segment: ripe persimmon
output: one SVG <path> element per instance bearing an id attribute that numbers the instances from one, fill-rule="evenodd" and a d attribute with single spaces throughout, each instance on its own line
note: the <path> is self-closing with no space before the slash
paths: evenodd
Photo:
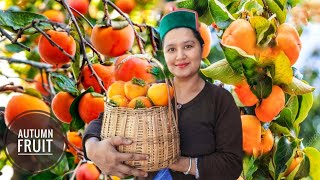
<path id="1" fill-rule="evenodd" d="M 256 116 L 257 116 L 260 121 L 264 122 L 268 122 L 272 121 L 274 117 L 278 115 L 280 111 L 284 108 L 285 104 L 285 95 L 283 91 L 279 86 L 273 84 L 272 91 L 268 97 L 262 100 L 262 101 L 255 109 Z"/>
<path id="2" fill-rule="evenodd" d="M 168 98 L 168 88 L 166 83 L 154 83 L 156 84 L 152 84 L 150 88 L 148 89 L 147 93 L 147 97 L 151 100 L 154 105 L 159 106 L 167 106 L 168 104 L 168 99 L 172 99 L 173 97 L 174 91 L 173 93 L 173 88 L 170 86 L 169 90 L 170 98 Z"/>
<path id="3" fill-rule="evenodd" d="M 32 110 L 39 110 L 44 111 L 50 113 L 50 109 L 48 105 L 45 102 L 38 98 L 27 94 L 20 94 L 14 96 L 9 100 L 4 113 L 5 117 L 5 122 L 7 126 L 8 126 L 11 121 L 20 114 L 27 111 Z"/>
<path id="4" fill-rule="evenodd" d="M 296 29 L 291 25 L 287 23 L 282 23 L 278 28 L 276 33 L 276 37 L 275 39 L 277 43 L 277 45 L 286 55 L 289 59 L 292 65 L 296 62 L 299 56 L 301 48 L 301 43 L 299 35 Z"/>
<path id="5" fill-rule="evenodd" d="M 210 30 L 207 25 L 201 22 L 200 24 L 199 31 L 202 38 L 204 42 L 204 44 L 202 48 L 202 58 L 206 58 L 209 54 L 211 49 L 211 34 Z"/>
<path id="6" fill-rule="evenodd" d="M 124 87 L 125 96 L 130 100 L 131 100 L 139 96 L 144 96 L 146 95 L 148 90 L 148 86 L 145 82 L 145 81 L 140 79 L 134 78 L 131 81 L 125 82 Z"/>
<path id="7" fill-rule="evenodd" d="M 243 19 L 238 19 L 234 21 L 233 21 L 225 31 L 223 34 L 222 38 L 221 43 L 225 45 L 234 46 L 239 48 L 246 52 L 246 53 L 250 55 L 254 55 L 256 46 L 256 34 L 255 29 L 251 26 L 250 22 L 247 21 Z"/>
<path id="8" fill-rule="evenodd" d="M 110 104 L 113 106 L 118 107 L 128 107 L 129 100 L 124 96 L 122 95 L 115 95 L 111 97 L 108 102 Z"/>
<path id="9" fill-rule="evenodd" d="M 97 51 L 106 56 L 110 57 L 114 57 L 122 55 L 132 48 L 132 47 L 134 40 L 134 32 L 133 28 L 129 25 L 121 29 L 116 29 L 111 26 L 109 27 L 100 27 L 99 25 L 95 25 L 92 30 L 91 37 L 91 41 L 93 45 L 97 50 Z"/>
<path id="10" fill-rule="evenodd" d="M 48 10 L 44 11 L 43 15 L 47 17 L 50 20 L 54 22 L 63 23 L 65 18 L 64 14 L 60 11 L 51 9 L 52 10 Z"/>
<path id="11" fill-rule="evenodd" d="M 97 167 L 92 163 L 84 163 L 83 165 L 82 163 L 76 173 L 76 179 L 79 180 L 98 180 L 100 175 L 100 173 Z"/>
<path id="12" fill-rule="evenodd" d="M 73 145 L 80 150 L 82 150 L 82 139 L 81 134 L 80 134 L 77 132 L 69 132 L 71 131 L 67 132 L 67 140 Z M 69 152 L 73 154 L 75 157 L 77 154 L 76 150 L 72 147 L 68 147 L 67 150 L 67 152 Z"/>
<path id="13" fill-rule="evenodd" d="M 84 15 L 88 12 L 89 4 L 89 0 L 67 0 L 68 5 L 72 7 L 78 11 L 80 13 Z M 72 11 L 72 12 L 75 16 L 79 16 L 78 14 Z"/>
<path id="14" fill-rule="evenodd" d="M 68 124 L 72 121 L 72 117 L 69 110 L 70 110 L 70 107 L 75 98 L 70 94 L 67 92 L 59 92 L 59 93 L 55 95 L 52 101 L 51 106 L 53 112 L 56 117 L 61 121 Z"/>
<path id="15" fill-rule="evenodd" d="M 93 120 L 97 118 L 98 118 L 99 114 L 104 111 L 104 98 L 102 97 L 96 97 L 91 94 L 91 93 L 87 93 L 81 97 L 78 107 L 79 114 L 82 120 L 86 123 L 88 123 Z"/>
<path id="16" fill-rule="evenodd" d="M 252 106 L 256 104 L 259 100 L 256 96 L 251 90 L 249 85 L 245 80 L 244 82 L 240 84 L 235 86 L 234 90 L 238 97 L 241 103 L 246 106 Z"/>
<path id="17" fill-rule="evenodd" d="M 40 57 L 46 62 L 54 66 L 59 67 L 69 62 L 70 62 L 70 58 L 68 56 L 58 49 L 58 47 L 52 45 L 48 39 L 42 35 L 41 36 L 38 44 Z M 76 43 L 72 36 L 69 35 L 65 32 L 60 32 L 53 30 L 48 30 L 46 33 L 50 36 L 52 40 L 71 56 L 74 56 L 76 51 Z"/>
<path id="18" fill-rule="evenodd" d="M 125 96 L 124 86 L 125 82 L 123 81 L 116 81 L 110 85 L 108 89 L 107 96 L 109 98 L 113 97 L 115 95 L 120 95 Z"/>
<path id="19" fill-rule="evenodd" d="M 144 108 L 150 108 L 152 105 L 151 101 L 149 100 L 150 99 L 144 96 L 140 96 L 138 97 L 137 97 L 131 100 L 128 105 L 129 108 L 135 108 L 133 109 Z"/>
<path id="20" fill-rule="evenodd" d="M 156 79 L 154 75 L 150 73 L 152 68 L 152 67 L 148 62 L 147 60 L 132 56 L 125 54 L 127 55 L 120 56 L 116 61 L 114 67 L 115 65 L 115 79 L 117 80 L 121 80 L 126 82 L 131 80 L 131 79 L 135 77 L 136 78 L 142 79 L 148 83 L 152 83 L 156 81 Z"/>
<path id="21" fill-rule="evenodd" d="M 257 117 L 252 115 L 241 115 L 242 126 L 243 136 L 243 150 L 246 154 L 250 155 L 254 155 L 256 157 L 266 153 L 270 152 L 273 146 L 274 140 L 273 136 L 270 130 L 271 129 L 265 130 L 262 128 L 261 123 Z"/>
<path id="22" fill-rule="evenodd" d="M 120 8 L 120 10 L 128 14 L 135 8 L 136 4 L 135 0 L 115 0 L 115 5 Z"/>
<path id="23" fill-rule="evenodd" d="M 111 84 L 115 81 L 114 74 L 114 66 L 107 66 L 99 64 L 93 64 L 92 66 L 97 75 L 98 75 L 103 82 L 106 89 L 108 89 Z M 87 64 L 83 69 L 82 74 L 81 82 L 84 88 L 86 89 L 92 86 L 95 92 L 102 93 L 103 91 L 95 77 L 93 75 Z"/>
<path id="24" fill-rule="evenodd" d="M 43 96 L 48 96 L 50 95 L 49 90 L 47 78 L 46 73 L 41 74 L 43 75 L 42 78 L 40 73 L 38 74 L 34 77 L 35 83 L 35 89 L 39 91 Z"/>

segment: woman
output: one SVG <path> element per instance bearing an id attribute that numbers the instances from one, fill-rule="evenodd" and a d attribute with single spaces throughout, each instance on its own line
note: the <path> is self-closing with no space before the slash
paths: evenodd
<path id="1" fill-rule="evenodd" d="M 161 21 L 159 30 L 166 62 L 169 70 L 174 76 L 174 84 L 176 92 L 176 98 L 179 105 L 178 116 L 179 124 L 181 156 L 178 161 L 169 166 L 172 179 L 181 179 L 186 180 L 197 179 L 210 180 L 215 179 L 222 180 L 237 179 L 242 171 L 242 160 L 243 156 L 242 147 L 242 134 L 240 114 L 232 96 L 227 90 L 207 82 L 200 77 L 198 73 L 200 67 L 203 41 L 198 31 L 199 24 L 196 12 L 183 9 L 179 9 L 170 13 L 163 17 Z M 152 178 L 157 174 L 155 173 L 148 173 L 125 165 L 121 162 L 131 160 L 143 160 L 148 159 L 146 155 L 119 153 L 115 147 L 121 145 L 132 144 L 131 140 L 120 137 L 115 137 L 100 141 L 101 117 L 96 121 L 92 121 L 86 129 L 84 137 L 84 141 L 87 157 L 93 161 L 104 173 L 124 177 L 130 175 Z"/>

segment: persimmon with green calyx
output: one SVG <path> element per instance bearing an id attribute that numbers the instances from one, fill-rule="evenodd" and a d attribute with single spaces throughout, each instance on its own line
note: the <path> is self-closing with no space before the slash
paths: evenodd
<path id="1" fill-rule="evenodd" d="M 137 109 L 140 108 L 148 108 L 152 107 L 152 104 L 150 100 L 148 100 L 150 99 L 144 96 L 139 96 L 135 98 L 130 101 L 128 105 L 129 108 Z"/>
<path id="2" fill-rule="evenodd" d="M 127 98 L 127 99 L 131 100 L 139 96 L 144 96 L 146 95 L 148 90 L 148 86 L 145 82 L 145 81 L 141 79 L 133 78 L 132 80 L 125 83 L 124 85 L 124 89 L 125 95 Z"/>

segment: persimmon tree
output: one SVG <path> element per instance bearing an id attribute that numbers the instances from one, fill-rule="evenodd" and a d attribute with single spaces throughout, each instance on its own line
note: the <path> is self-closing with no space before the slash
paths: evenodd
<path id="1" fill-rule="evenodd" d="M 301 78 L 297 69 L 292 66 L 298 59 L 302 44 L 299 37 L 300 27 L 295 27 L 286 22 L 288 12 L 297 5 L 297 1 L 248 0 L 244 1 L 236 0 L 227 1 L 209 0 L 198 1 L 189 0 L 165 3 L 159 1 L 133 0 L 125 4 L 123 0 L 82 1 L 68 0 L 44 1 L 38 0 L 33 3 L 23 2 L 17 6 L 0 12 L 0 30 L 4 52 L 0 54 L 0 60 L 7 61 L 23 81 L 22 85 L 10 83 L 0 86 L 0 92 L 17 92 L 21 94 L 10 99 L 4 114 L 7 121 L 22 110 L 47 108 L 47 104 L 51 107 L 52 115 L 62 122 L 66 136 L 66 154 L 58 166 L 49 171 L 31 176 L 31 178 L 79 178 L 98 177 L 100 173 L 94 165 L 87 163 L 83 156 L 81 140 L 81 134 L 86 124 L 95 119 L 104 108 L 104 98 L 118 91 L 120 87 L 131 88 L 135 85 L 129 82 L 134 75 L 148 82 L 155 82 L 155 77 L 164 78 L 158 69 L 138 57 L 131 57 L 127 54 L 148 54 L 163 61 L 163 56 L 161 52 L 156 27 L 160 16 L 177 8 L 185 8 L 197 11 L 201 22 L 200 32 L 205 42 L 203 56 L 203 67 L 200 71 L 203 77 L 211 81 L 216 80 L 232 86 L 232 92 L 242 114 L 243 144 L 246 155 L 243 162 L 244 168 L 241 177 L 245 179 L 294 179 L 309 178 L 316 179 L 320 177 L 320 170 L 316 168 L 320 157 L 320 152 L 312 147 L 306 147 L 299 136 L 301 123 L 305 120 L 312 105 L 314 88 Z M 214 62 L 210 55 L 210 29 L 206 26 L 212 26 L 220 39 L 224 58 Z M 166 87 L 160 84 L 149 89 L 148 93 L 161 104 L 168 104 L 158 95 L 160 91 L 165 95 Z M 119 95 L 111 100 L 116 104 L 129 104 Z M 23 52 L 27 60 L 15 58 L 14 54 Z M 46 103 L 33 103 L 34 107 L 23 105 L 38 101 Z M 14 107 L 24 107 L 27 109 L 18 109 Z M 162 8 L 156 8 L 160 2 Z M 11 79 L 7 74 L 0 74 Z M 128 82 L 122 84 L 120 80 Z M 16 100 L 19 96 L 23 100 Z M 123 64 L 122 59 L 127 59 Z M 0 158 L 0 162 L 6 162 Z"/>

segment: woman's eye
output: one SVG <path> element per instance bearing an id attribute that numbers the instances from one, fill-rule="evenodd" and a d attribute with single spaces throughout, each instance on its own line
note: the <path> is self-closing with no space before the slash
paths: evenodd
<path id="1" fill-rule="evenodd" d="M 186 45 L 185 48 L 188 49 L 194 47 L 191 45 Z"/>
<path id="2" fill-rule="evenodd" d="M 166 51 L 171 52 L 172 52 L 176 49 L 173 48 L 170 48 Z"/>

